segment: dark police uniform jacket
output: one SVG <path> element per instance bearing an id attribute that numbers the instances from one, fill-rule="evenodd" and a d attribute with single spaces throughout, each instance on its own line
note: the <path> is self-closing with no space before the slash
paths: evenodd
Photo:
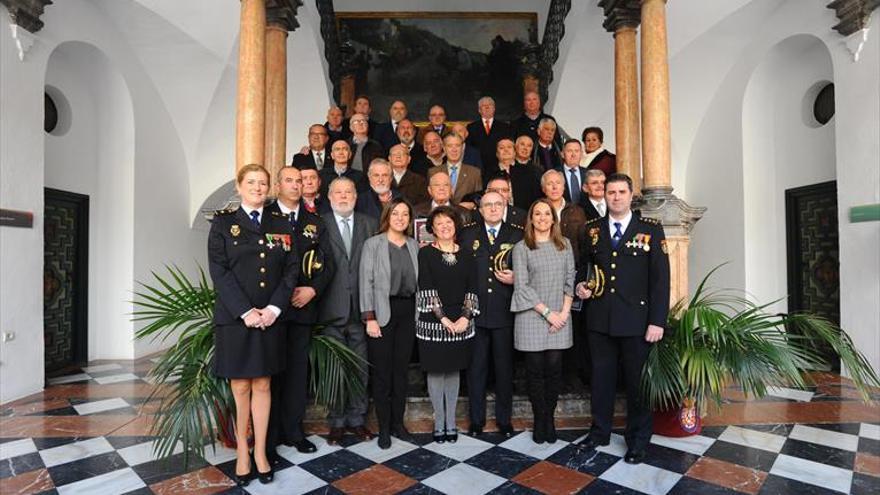
<path id="1" fill-rule="evenodd" d="M 307 286 L 313 288 L 316 293 L 315 297 L 302 308 L 293 308 L 290 304 L 289 299 L 285 307 L 291 310 L 290 321 L 297 324 L 310 325 L 318 322 L 318 314 L 317 303 L 332 278 L 335 271 L 335 263 L 332 256 L 328 256 L 330 238 L 323 221 L 319 216 L 308 211 L 301 202 L 299 206 L 296 225 L 292 226 L 294 233 L 294 242 L 298 256 L 299 275 L 294 287 L 302 287 Z M 282 215 L 290 223 L 290 218 L 282 213 L 276 201 L 263 209 Z"/>
<path id="2" fill-rule="evenodd" d="M 489 243 L 488 234 L 483 220 L 463 226 L 458 240 L 461 251 L 473 254 L 478 275 L 478 296 L 480 307 L 480 312 L 475 322 L 477 326 L 485 328 L 501 328 L 512 327 L 514 323 L 514 313 L 510 311 L 510 306 L 514 287 L 500 282 L 496 279 L 494 269 L 496 258 L 502 251 L 506 251 L 507 263 L 512 263 L 512 247 L 523 238 L 522 226 L 505 222 L 501 224 L 499 231 L 493 244 Z"/>
<path id="3" fill-rule="evenodd" d="M 662 226 L 656 220 L 639 216 L 634 213 L 617 248 L 612 248 L 608 217 L 590 220 L 586 224 L 586 245 L 581 250 L 583 258 L 578 273 L 577 282 L 585 281 L 586 261 L 594 263 L 597 272 L 604 276 L 604 282 L 598 289 L 594 289 L 587 306 L 587 330 L 615 337 L 643 336 L 649 324 L 666 328 L 670 301 L 670 275 L 665 236 Z"/>
<path id="4" fill-rule="evenodd" d="M 208 245 L 209 271 L 217 293 L 213 320 L 216 325 L 227 325 L 239 321 L 241 316 L 252 308 L 263 308 L 271 304 L 282 310 L 279 321 L 290 316 L 289 299 L 299 273 L 297 250 L 292 238 L 293 232 L 287 218 L 278 212 L 272 213 L 264 206 L 260 226 L 256 227 L 243 209 L 216 211 L 212 221 Z"/>

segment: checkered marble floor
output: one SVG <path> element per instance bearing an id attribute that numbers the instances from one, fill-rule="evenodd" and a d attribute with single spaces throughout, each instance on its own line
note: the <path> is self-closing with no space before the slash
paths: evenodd
<path id="1" fill-rule="evenodd" d="M 185 468 L 181 451 L 167 460 L 154 459 L 149 429 L 160 398 L 146 399 L 153 387 L 143 379 L 151 363 L 120 363 L 92 365 L 56 381 L 42 394 L 0 406 L 0 493 L 116 494 L 311 493 L 439 493 L 452 494 L 519 493 L 721 494 L 732 493 L 765 494 L 880 493 L 880 408 L 857 403 L 846 380 L 830 375 L 809 390 L 774 390 L 774 397 L 748 402 L 731 390 L 730 399 L 700 435 L 684 438 L 652 437 L 646 463 L 632 467 L 621 460 L 626 449 L 619 430 L 613 435 L 611 445 L 589 452 L 574 445 L 587 431 L 581 428 L 562 429 L 556 444 L 534 444 L 529 431 L 522 431 L 508 440 L 493 432 L 475 439 L 461 434 L 456 444 L 433 444 L 430 434 L 415 434 L 412 444 L 394 438 L 391 449 L 381 451 L 375 441 L 359 442 L 347 435 L 341 446 L 329 446 L 321 435 L 310 436 L 319 451 L 305 455 L 285 446 L 279 450 L 282 460 L 273 483 L 264 486 L 255 481 L 243 490 L 232 485 L 235 452 L 217 445 L 208 448 L 204 457 L 194 456 Z"/>

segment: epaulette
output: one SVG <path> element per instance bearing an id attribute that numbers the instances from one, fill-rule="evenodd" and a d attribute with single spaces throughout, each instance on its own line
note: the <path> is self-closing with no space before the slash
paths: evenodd
<path id="1" fill-rule="evenodd" d="M 523 226 L 519 224 L 512 223 L 508 223 L 509 226 L 522 230 L 524 230 L 524 226 Z"/>
<path id="2" fill-rule="evenodd" d="M 652 218 L 648 217 L 640 216 L 636 218 L 638 218 L 645 223 L 651 224 L 654 225 L 661 225 L 661 223 L 659 220 Z"/>
<path id="3" fill-rule="evenodd" d="M 599 223 L 602 219 L 604 217 L 595 217 L 597 218 L 589 219 L 585 224 L 585 225 L 589 225 L 595 223 Z"/>
<path id="4" fill-rule="evenodd" d="M 464 228 L 474 227 L 473 226 L 477 225 L 477 222 L 471 222 L 462 226 L 462 230 Z"/>
<path id="5" fill-rule="evenodd" d="M 215 210 L 214 215 L 217 216 L 221 216 L 230 214 L 235 213 L 236 209 L 224 209 L 220 210 Z"/>
<path id="6" fill-rule="evenodd" d="M 272 210 L 271 213 L 273 216 L 280 217 L 287 217 L 279 211 Z"/>

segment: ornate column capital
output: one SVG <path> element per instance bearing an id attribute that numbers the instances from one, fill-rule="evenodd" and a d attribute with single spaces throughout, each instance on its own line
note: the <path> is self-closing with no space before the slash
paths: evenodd
<path id="1" fill-rule="evenodd" d="M 603 8 L 605 16 L 603 27 L 608 31 L 613 33 L 622 28 L 636 28 L 640 25 L 641 9 L 641 0 L 600 0 L 598 6 Z"/>
<path id="2" fill-rule="evenodd" d="M 289 32 L 293 31 L 300 26 L 296 19 L 296 15 L 299 7 L 303 5 L 303 0 L 267 0 L 266 5 L 266 9 L 267 25 L 272 26 L 279 26 Z"/>
<path id="3" fill-rule="evenodd" d="M 833 27 L 838 33 L 844 36 L 848 36 L 861 30 L 866 28 L 869 19 L 871 14 L 880 4 L 880 0 L 834 0 L 827 5 L 827 8 L 835 10 L 837 16 L 840 22 Z"/>
<path id="4" fill-rule="evenodd" d="M 53 0 L 0 0 L 3 5 L 6 6 L 14 23 L 32 33 L 39 31 L 45 24 L 39 19 L 43 13 L 46 6 L 52 4 Z"/>
<path id="5" fill-rule="evenodd" d="M 643 216 L 656 219 L 661 222 L 667 235 L 682 236 L 689 236 L 692 229 L 697 221 L 701 219 L 708 208 L 692 206 L 674 195 L 669 191 L 657 191 L 647 192 L 640 198 L 633 201 L 633 209 L 639 209 Z"/>

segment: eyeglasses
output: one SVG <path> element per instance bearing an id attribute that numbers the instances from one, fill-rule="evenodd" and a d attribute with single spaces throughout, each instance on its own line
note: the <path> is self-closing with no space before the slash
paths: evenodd
<path id="1" fill-rule="evenodd" d="M 351 120 L 351 123 L 359 124 L 362 123 L 367 123 L 367 121 L 362 119 L 354 119 L 356 120 Z"/>
<path id="2" fill-rule="evenodd" d="M 508 193 L 510 192 L 510 188 L 504 187 L 506 188 L 491 188 L 486 191 L 488 192 L 504 193 Z"/>
<path id="3" fill-rule="evenodd" d="M 496 202 L 482 202 L 480 206 L 484 206 L 488 208 L 501 208 L 505 205 L 504 204 L 503 202 L 498 201 Z"/>
<path id="4" fill-rule="evenodd" d="M 307 134 L 310 136 L 325 136 L 329 135 L 327 133 L 319 132 L 311 132 Z"/>

